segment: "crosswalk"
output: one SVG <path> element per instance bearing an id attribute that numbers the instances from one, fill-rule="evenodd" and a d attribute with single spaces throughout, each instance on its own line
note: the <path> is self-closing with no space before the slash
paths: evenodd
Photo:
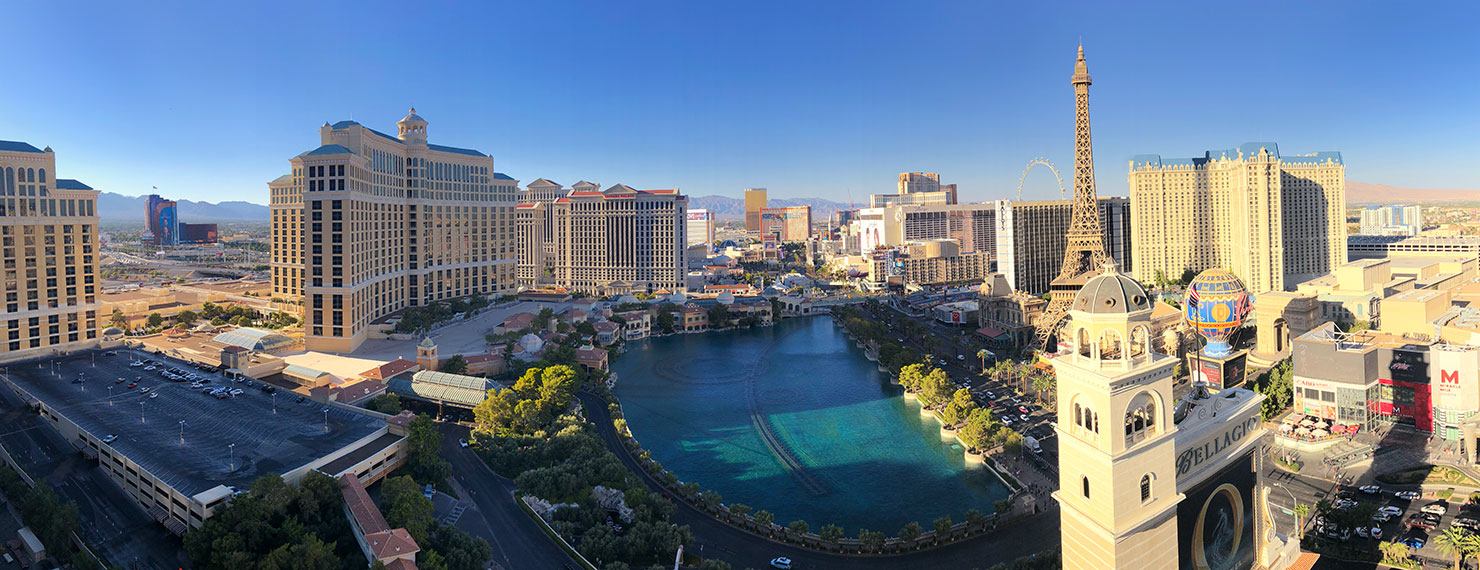
<path id="1" fill-rule="evenodd" d="M 441 519 L 441 524 L 448 526 L 455 525 L 464 513 L 472 504 L 467 501 L 459 501 L 449 512 L 448 514 Z"/>

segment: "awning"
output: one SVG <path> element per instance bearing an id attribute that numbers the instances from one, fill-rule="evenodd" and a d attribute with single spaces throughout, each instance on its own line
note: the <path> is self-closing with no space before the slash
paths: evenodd
<path id="1" fill-rule="evenodd" d="M 984 327 L 975 331 L 977 335 L 987 338 L 999 338 L 1007 334 L 1006 332 L 992 327 Z"/>

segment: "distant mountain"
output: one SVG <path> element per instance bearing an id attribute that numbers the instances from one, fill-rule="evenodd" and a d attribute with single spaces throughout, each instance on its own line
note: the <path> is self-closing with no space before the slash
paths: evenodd
<path id="1" fill-rule="evenodd" d="M 744 203 L 742 199 L 716 195 L 689 197 L 688 209 L 705 209 L 713 213 L 717 220 L 739 220 L 744 218 Z M 768 200 L 768 207 L 783 207 L 812 206 L 812 219 L 817 220 L 828 218 L 835 212 L 849 209 L 849 205 L 819 198 L 772 198 Z"/>
<path id="2" fill-rule="evenodd" d="M 1416 189 L 1364 183 L 1348 180 L 1346 184 L 1347 200 L 1348 205 L 1369 204 L 1433 203 L 1442 202 L 1480 202 L 1480 190 Z"/>
<path id="3" fill-rule="evenodd" d="M 268 221 L 270 216 L 268 206 L 242 201 L 230 201 L 215 203 L 178 200 L 178 217 L 181 222 L 188 223 L 221 222 L 247 222 Z M 143 222 L 146 208 L 146 198 L 142 196 L 134 197 L 108 192 L 104 192 L 99 195 L 98 210 L 101 219 L 114 221 L 123 220 Z"/>

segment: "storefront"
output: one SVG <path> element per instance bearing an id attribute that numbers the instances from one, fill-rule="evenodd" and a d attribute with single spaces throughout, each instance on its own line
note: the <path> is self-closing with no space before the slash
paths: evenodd
<path id="1" fill-rule="evenodd" d="M 1425 432 L 1433 432 L 1433 410 L 1431 402 L 1431 388 L 1429 376 L 1428 347 L 1419 345 L 1408 345 L 1397 348 L 1383 348 L 1378 352 L 1381 366 L 1379 373 L 1379 390 L 1374 400 L 1374 412 L 1380 421 L 1405 424 Z"/>

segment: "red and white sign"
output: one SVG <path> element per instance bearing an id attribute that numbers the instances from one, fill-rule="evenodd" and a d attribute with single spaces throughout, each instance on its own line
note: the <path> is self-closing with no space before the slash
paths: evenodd
<path id="1" fill-rule="evenodd" d="M 1480 350 L 1470 346 L 1442 345 L 1434 347 L 1431 352 L 1433 376 L 1431 380 L 1433 396 L 1433 406 L 1438 409 L 1457 411 L 1470 411 L 1480 409 Z"/>

